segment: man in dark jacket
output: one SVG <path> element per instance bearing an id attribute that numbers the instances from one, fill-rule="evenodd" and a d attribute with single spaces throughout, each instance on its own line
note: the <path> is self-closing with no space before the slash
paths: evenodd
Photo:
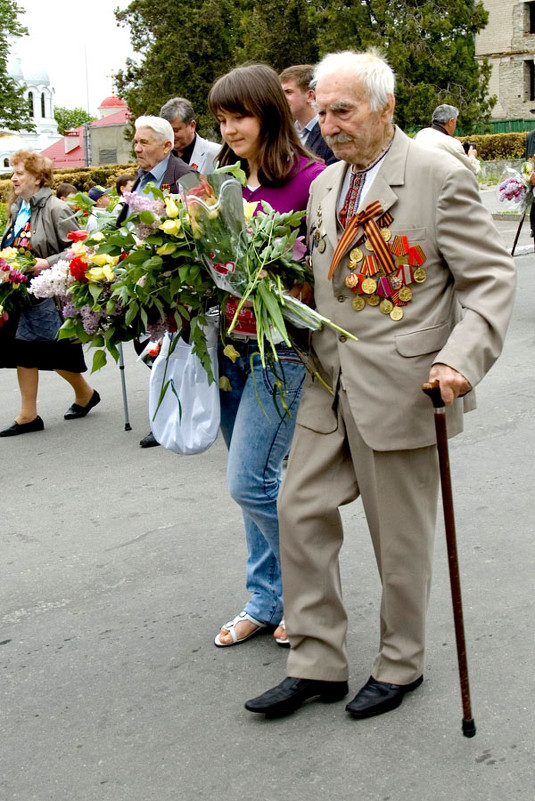
<path id="1" fill-rule="evenodd" d="M 177 194 L 179 190 L 178 186 L 179 180 L 183 175 L 192 171 L 188 164 L 171 153 L 174 141 L 174 133 L 172 127 L 168 121 L 162 118 L 154 116 L 140 116 L 135 122 L 134 150 L 137 160 L 139 169 L 132 191 L 141 194 L 149 182 L 160 188 L 167 188 L 172 194 Z M 121 225 L 130 213 L 126 205 L 118 216 L 117 225 Z"/>
<path id="2" fill-rule="evenodd" d="M 284 70 L 279 77 L 293 116 L 296 121 L 297 132 L 306 148 L 320 158 L 328 165 L 335 163 L 337 159 L 321 135 L 318 118 L 313 105 L 315 101 L 315 94 L 311 84 L 314 69 L 312 65 L 295 65 Z"/>

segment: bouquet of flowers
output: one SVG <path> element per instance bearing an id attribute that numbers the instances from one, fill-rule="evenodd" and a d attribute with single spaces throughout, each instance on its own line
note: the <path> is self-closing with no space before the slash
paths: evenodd
<path id="1" fill-rule="evenodd" d="M 276 343 L 283 341 L 290 347 L 294 344 L 285 321 L 300 327 L 316 331 L 326 324 L 356 341 L 356 337 L 313 310 L 289 293 L 291 287 L 312 281 L 312 276 L 303 259 L 306 249 L 300 236 L 300 225 L 305 212 L 278 213 L 266 202 L 261 202 L 261 210 L 256 208 L 258 204 L 244 204 L 240 182 L 234 178 L 217 172 L 207 178 L 196 174 L 188 174 L 181 179 L 186 207 L 194 230 L 199 255 L 207 266 L 216 286 L 239 299 L 227 330 L 228 334 L 232 333 L 247 302 L 254 313 L 259 353 L 264 367 L 268 361 L 278 361 Z M 266 343 L 270 350 L 266 354 Z"/>
<path id="2" fill-rule="evenodd" d="M 35 257 L 28 250 L 9 247 L 0 250 L 0 327 L 9 320 L 10 314 L 23 307 L 27 298 L 29 277 L 27 271 L 35 262 Z"/>
<path id="3" fill-rule="evenodd" d="M 508 203 L 510 208 L 525 214 L 533 201 L 533 186 L 530 180 L 531 176 L 535 170 L 535 166 L 531 160 L 523 163 L 519 172 L 507 167 L 497 188 L 497 195 L 500 202 Z"/>

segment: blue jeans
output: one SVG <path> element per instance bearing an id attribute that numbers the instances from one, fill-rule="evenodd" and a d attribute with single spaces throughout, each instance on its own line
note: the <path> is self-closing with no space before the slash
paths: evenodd
<path id="1" fill-rule="evenodd" d="M 221 373 L 228 377 L 232 390 L 221 392 L 221 429 L 229 451 L 227 477 L 230 494 L 242 509 L 248 554 L 246 573 L 246 587 L 251 596 L 245 607 L 246 612 L 259 621 L 268 624 L 278 624 L 283 612 L 277 503 L 282 471 L 282 462 L 290 448 L 305 373 L 305 369 L 294 351 L 283 345 L 276 347 L 280 361 L 275 366 L 275 371 L 284 383 L 288 411 L 284 410 L 278 400 L 279 413 L 273 402 L 273 390 L 276 377 L 269 368 L 263 369 L 258 355 L 256 341 L 242 342 L 235 340 L 231 343 L 240 354 L 234 363 L 228 358 L 221 355 Z M 252 369 L 249 358 L 255 353 Z"/>

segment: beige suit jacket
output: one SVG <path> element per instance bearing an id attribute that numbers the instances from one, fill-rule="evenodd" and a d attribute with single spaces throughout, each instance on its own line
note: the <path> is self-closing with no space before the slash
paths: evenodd
<path id="1" fill-rule="evenodd" d="M 379 451 L 419 448 L 436 442 L 431 402 L 421 391 L 421 384 L 427 380 L 432 363 L 442 362 L 461 372 L 474 388 L 499 356 L 513 305 L 516 269 L 480 199 L 476 180 L 454 157 L 423 148 L 396 129 L 394 141 L 364 201 L 365 206 L 377 200 L 394 218 L 389 227 L 393 235 L 407 235 L 410 245 L 420 245 L 425 254 L 426 282 L 410 284 L 414 297 L 404 308 L 404 318 L 397 322 L 370 305 L 357 312 L 352 307 L 353 292 L 345 286 L 348 256 L 343 257 L 331 282 L 326 276 L 342 229 L 337 225 L 336 205 L 347 164 L 340 162 L 327 168 L 312 184 L 307 219 L 315 282 L 316 305 L 320 312 L 360 338 L 358 342 L 343 338 L 327 327 L 311 336 L 323 377 L 335 388 L 341 375 L 360 434 L 368 446 Z M 333 399 L 319 383 L 308 376 L 296 423 L 325 434 L 335 430 L 337 423 Z M 448 432 L 450 436 L 462 430 L 463 400 L 458 400 L 448 410 Z M 318 229 L 321 245 L 314 244 L 314 230 Z"/>

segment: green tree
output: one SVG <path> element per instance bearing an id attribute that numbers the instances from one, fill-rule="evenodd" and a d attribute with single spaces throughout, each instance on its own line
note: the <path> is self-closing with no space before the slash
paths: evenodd
<path id="1" fill-rule="evenodd" d="M 476 121 L 487 117 L 496 100 L 487 96 L 490 68 L 487 62 L 478 62 L 475 58 L 475 35 L 484 28 L 488 20 L 488 14 L 480 0 L 368 0 L 356 3 L 352 0 L 335 0 L 335 2 L 324 2 L 311 11 L 311 20 L 317 27 L 321 55 L 336 50 L 377 48 L 386 55 L 397 76 L 396 97 L 396 120 L 402 128 L 417 128 L 429 124 L 433 109 L 440 103 L 451 103 L 460 109 L 460 124 L 466 129 Z"/>
<path id="2" fill-rule="evenodd" d="M 129 58 L 125 68 L 116 75 L 117 92 L 126 102 L 135 117 L 141 114 L 158 114 L 161 105 L 173 96 L 184 96 L 193 104 L 197 119 L 204 126 L 203 133 L 213 136 L 214 122 L 207 110 L 207 94 L 214 80 L 233 66 L 236 47 L 236 27 L 235 0 L 201 0 L 194 4 L 187 4 L 179 0 L 133 0 L 125 10 L 115 12 L 120 24 L 129 25 L 133 50 L 143 56 L 139 62 Z"/>
<path id="3" fill-rule="evenodd" d="M 317 42 L 316 28 L 312 26 L 309 16 L 311 8 L 309 0 L 263 0 L 263 2 L 253 2 L 242 13 L 240 21 L 242 44 L 237 53 L 238 59 L 243 62 L 250 60 L 260 61 L 270 64 L 279 72 L 290 65 L 314 63 L 318 60 L 319 49 Z"/>
<path id="4" fill-rule="evenodd" d="M 30 116 L 28 103 L 24 96 L 24 88 L 19 88 L 16 83 L 7 73 L 7 66 L 11 44 L 10 37 L 19 37 L 27 34 L 27 29 L 18 21 L 18 15 L 23 12 L 13 0 L 0 0 L 0 127 L 17 131 L 21 130 L 34 131 L 35 127 Z"/>
<path id="5" fill-rule="evenodd" d="M 62 107 L 55 107 L 54 113 L 54 117 L 58 125 L 58 132 L 62 135 L 68 130 L 76 128 L 87 122 L 91 122 L 97 119 L 83 109 L 79 107 L 73 109 L 69 109 Z"/>

